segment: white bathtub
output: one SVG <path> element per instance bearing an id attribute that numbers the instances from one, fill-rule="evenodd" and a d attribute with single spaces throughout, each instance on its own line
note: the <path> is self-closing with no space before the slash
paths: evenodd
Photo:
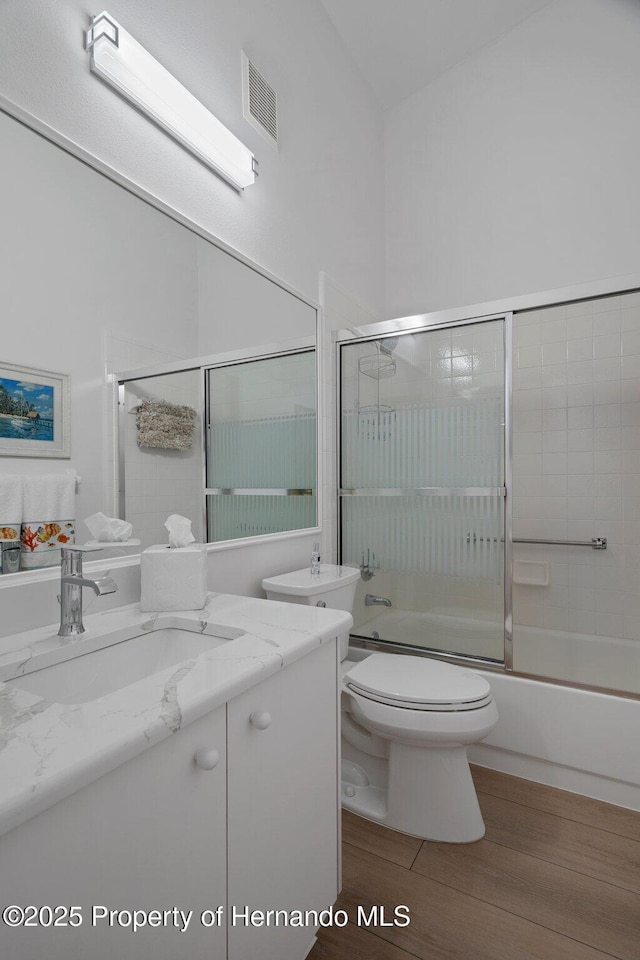
<path id="1" fill-rule="evenodd" d="M 640 811 L 640 700 L 474 668 L 491 683 L 501 719 L 488 739 L 468 750 L 470 759 L 482 765 Z M 514 642 L 514 667 L 521 673 L 540 673 L 560 679 L 571 677 L 574 682 L 640 691 L 640 646 L 633 641 L 619 640 L 517 627 Z M 375 629 L 384 640 L 451 650 L 451 640 L 476 638 L 475 647 L 455 646 L 458 652 L 478 653 L 478 634 L 495 651 L 494 640 L 487 631 L 487 621 L 448 616 L 442 611 L 418 614 L 386 609 L 365 624 L 359 635 L 368 638 Z M 363 650 L 354 649 L 350 656 L 361 657 Z M 447 639 L 438 641 L 444 631 Z M 501 658 L 502 649 L 493 657 Z"/>
<path id="2" fill-rule="evenodd" d="M 487 739 L 469 750 L 469 759 L 484 766 L 640 811 L 640 752 L 638 741 L 640 726 L 640 700 L 631 699 L 493 672 L 478 670 L 492 686 L 500 717 L 497 726 Z"/>
<path id="3" fill-rule="evenodd" d="M 640 695 L 640 641 L 603 637 L 520 626 L 514 626 L 513 667 L 515 672 Z M 370 638 L 376 633 L 384 640 L 449 653 L 480 657 L 501 662 L 504 655 L 503 624 L 482 610 L 466 610 L 463 616 L 454 608 L 434 607 L 426 613 L 383 608 L 353 633 L 359 637 Z"/>
<path id="4" fill-rule="evenodd" d="M 455 609 L 447 607 L 435 607 L 426 612 L 415 612 L 379 607 L 380 612 L 362 624 L 361 628 L 354 628 L 354 634 L 363 638 L 371 638 L 376 631 L 383 640 L 446 652 L 475 656 L 502 661 L 504 648 L 503 623 L 494 619 L 482 610 L 465 611 L 466 615 L 462 617 Z"/>
<path id="5" fill-rule="evenodd" d="M 514 671 L 615 690 L 640 694 L 640 641 L 630 640 L 556 631 L 531 627 L 515 626 L 514 631 L 514 652 L 513 665 Z"/>

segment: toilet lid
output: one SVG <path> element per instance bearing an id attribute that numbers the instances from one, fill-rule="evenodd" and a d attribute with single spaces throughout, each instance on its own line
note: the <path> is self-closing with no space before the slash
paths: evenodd
<path id="1" fill-rule="evenodd" d="M 482 677 L 465 668 L 451 665 L 434 659 L 388 654 L 373 654 L 355 665 L 345 675 L 344 680 L 353 691 L 383 702 L 403 704 L 417 709 L 450 706 L 454 710 L 464 703 L 469 708 L 483 705 L 491 700 L 491 689 L 489 683 Z"/>

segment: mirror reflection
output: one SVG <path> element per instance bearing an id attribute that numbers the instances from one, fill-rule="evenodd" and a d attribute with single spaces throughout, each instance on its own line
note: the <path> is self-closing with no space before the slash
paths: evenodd
<path id="1" fill-rule="evenodd" d="M 120 514 L 132 524 L 143 548 L 166 540 L 164 522 L 169 514 L 178 513 L 192 519 L 192 531 L 197 541 L 219 542 L 313 527 L 316 523 L 317 430 L 316 425 L 316 373 L 315 348 L 308 347 L 270 356 L 222 362 L 217 365 L 124 379 L 120 383 Z"/>
<path id="2" fill-rule="evenodd" d="M 0 269 L 4 311 L 1 362 L 70 376 L 70 459 L 43 460 L 36 456 L 1 455 L 0 474 L 12 487 L 24 476 L 70 474 L 78 478 L 73 511 L 78 543 L 92 538 L 82 519 L 101 511 L 112 517 L 119 515 L 118 440 L 116 425 L 118 371 L 178 365 L 185 359 L 242 350 L 249 354 L 267 339 L 284 351 L 292 340 L 315 338 L 316 308 L 261 271 L 219 247 L 193 225 L 185 225 L 1 110 L 0 137 L 3 147 L 3 176 L 0 182 L 0 207 L 3 212 Z M 164 455 L 172 470 L 143 489 L 144 476 L 132 477 L 126 496 L 139 502 L 163 497 L 167 512 L 190 514 L 196 535 L 204 538 L 202 439 L 194 439 L 192 454 L 168 450 Z M 158 383 L 152 389 L 139 378 L 137 402 L 155 397 L 197 409 L 193 438 L 201 438 L 203 386 L 198 386 L 199 403 L 194 399 L 195 389 L 185 373 L 184 393 Z M 199 473 L 198 506 L 194 486 L 180 472 L 191 455 L 190 469 Z M 132 532 L 143 541 L 152 534 L 140 515 L 140 529 Z M 234 389 L 250 389 L 250 378 L 239 378 Z M 0 528 L 19 519 L 0 515 Z M 163 542 L 162 525 L 153 540 Z"/>
<path id="3" fill-rule="evenodd" d="M 120 502 L 119 512 L 132 525 L 136 537 L 140 538 L 142 549 L 152 544 L 167 542 L 167 532 L 162 525 L 170 514 L 178 514 L 191 519 L 193 535 L 199 543 L 206 539 L 203 518 L 203 467 L 201 382 L 202 376 L 200 368 L 126 381 L 121 389 Z M 193 410 L 193 419 L 172 413 Z"/>
<path id="4" fill-rule="evenodd" d="M 311 527 L 316 524 L 316 482 L 317 462 L 315 351 L 297 353 L 224 366 L 207 371 L 207 520 L 209 541 L 221 541 Z"/>

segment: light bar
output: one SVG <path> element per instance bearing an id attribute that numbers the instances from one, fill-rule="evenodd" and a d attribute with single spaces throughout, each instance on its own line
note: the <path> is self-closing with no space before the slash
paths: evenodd
<path id="1" fill-rule="evenodd" d="M 85 48 L 91 53 L 90 70 L 153 121 L 184 147 L 238 190 L 254 183 L 256 162 L 252 153 L 128 33 L 105 11 L 94 18 L 91 26 L 85 33 Z"/>

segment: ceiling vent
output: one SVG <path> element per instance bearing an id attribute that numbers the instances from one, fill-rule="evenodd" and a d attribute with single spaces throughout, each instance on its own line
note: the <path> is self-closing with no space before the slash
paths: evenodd
<path id="1" fill-rule="evenodd" d="M 243 114 L 246 120 L 262 134 L 274 147 L 278 147 L 278 122 L 277 95 L 275 91 L 246 55 L 243 50 L 242 55 L 243 89 Z"/>

